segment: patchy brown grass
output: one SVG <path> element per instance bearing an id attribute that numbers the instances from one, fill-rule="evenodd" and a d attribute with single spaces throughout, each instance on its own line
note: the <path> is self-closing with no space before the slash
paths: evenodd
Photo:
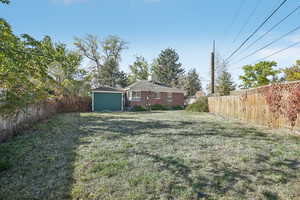
<path id="1" fill-rule="evenodd" d="M 182 111 L 166 111 L 150 113 L 102 113 L 60 114 L 52 118 L 46 123 L 39 124 L 33 130 L 12 139 L 0 145 L 0 199 L 97 199 L 101 200 L 110 199 L 122 200 L 143 199 L 282 199 L 300 199 L 300 139 L 286 134 L 267 132 L 253 127 L 249 127 L 236 122 L 225 121 L 208 114 L 187 113 Z"/>

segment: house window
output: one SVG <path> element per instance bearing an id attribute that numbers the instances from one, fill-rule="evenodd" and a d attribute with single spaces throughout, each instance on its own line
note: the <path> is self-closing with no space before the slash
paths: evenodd
<path id="1" fill-rule="evenodd" d="M 158 92 L 153 92 L 152 98 L 155 99 L 160 99 L 160 93 Z"/>
<path id="2" fill-rule="evenodd" d="M 172 102 L 173 100 L 173 98 L 172 93 L 168 93 L 167 96 L 167 100 L 168 102 Z"/>
<path id="3" fill-rule="evenodd" d="M 141 99 L 141 92 L 139 91 L 133 91 L 129 94 L 131 94 L 129 98 L 131 101 L 140 101 Z"/>

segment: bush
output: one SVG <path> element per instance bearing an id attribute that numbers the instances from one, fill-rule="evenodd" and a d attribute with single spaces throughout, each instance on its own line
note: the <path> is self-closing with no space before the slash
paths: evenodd
<path id="1" fill-rule="evenodd" d="M 0 172 L 4 171 L 10 168 L 11 167 L 9 162 L 2 160 L 0 160 Z"/>
<path id="2" fill-rule="evenodd" d="M 142 106 L 135 105 L 137 106 L 133 106 L 131 110 L 131 111 L 135 112 L 139 112 L 146 111 L 146 110 L 147 109 Z"/>
<path id="3" fill-rule="evenodd" d="M 208 112 L 208 98 L 206 97 L 200 97 L 196 102 L 187 106 L 186 110 L 192 112 Z"/>
<path id="4" fill-rule="evenodd" d="M 171 107 L 173 111 L 174 110 L 184 110 L 184 107 L 182 106 L 177 105 L 179 106 L 173 106 Z"/>
<path id="5" fill-rule="evenodd" d="M 151 110 L 169 110 L 168 107 L 160 104 L 154 104 L 156 105 L 151 105 Z"/>

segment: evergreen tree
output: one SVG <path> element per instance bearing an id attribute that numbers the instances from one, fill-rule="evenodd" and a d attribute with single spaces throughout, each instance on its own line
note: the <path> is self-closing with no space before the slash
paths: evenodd
<path id="1" fill-rule="evenodd" d="M 100 70 L 99 79 L 98 78 L 98 83 L 103 86 L 108 86 L 115 87 L 117 84 L 117 80 L 119 73 L 119 66 L 115 59 L 111 58 L 112 59 L 108 59 L 103 65 Z"/>
<path id="2" fill-rule="evenodd" d="M 0 3 L 9 4 L 11 2 L 8 0 L 0 0 Z"/>
<path id="3" fill-rule="evenodd" d="M 184 80 L 183 86 L 185 91 L 187 92 L 187 96 L 192 96 L 196 94 L 196 92 L 200 91 L 202 90 L 202 86 L 201 81 L 199 77 L 198 73 L 197 73 L 195 68 L 194 68 L 190 70 L 185 77 Z"/>
<path id="4" fill-rule="evenodd" d="M 219 76 L 216 82 L 216 92 L 223 96 L 231 94 L 229 92 L 235 90 L 236 87 L 232 79 L 232 77 L 230 73 L 225 70 L 219 75 Z"/>
<path id="5" fill-rule="evenodd" d="M 169 86 L 173 86 L 178 87 L 179 85 L 179 78 L 184 72 L 184 68 L 183 70 L 182 65 L 179 61 L 179 56 L 175 50 L 170 48 L 166 48 L 168 49 L 163 50 L 155 61 L 152 67 L 152 70 L 154 74 L 158 81 Z"/>
<path id="6" fill-rule="evenodd" d="M 117 76 L 117 85 L 123 88 L 127 87 L 129 85 L 129 81 L 128 76 L 124 71 L 120 71 Z"/>

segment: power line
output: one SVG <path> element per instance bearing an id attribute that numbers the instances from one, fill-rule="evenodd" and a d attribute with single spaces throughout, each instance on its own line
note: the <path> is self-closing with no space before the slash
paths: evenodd
<path id="1" fill-rule="evenodd" d="M 256 63 L 261 61 L 266 60 L 266 59 L 278 54 L 287 50 L 296 46 L 300 44 L 300 41 L 299 41 L 297 42 L 296 42 L 285 48 L 279 50 L 269 55 L 257 60 L 254 62 L 252 63 Z M 233 68 L 231 69 L 234 69 L 241 68 L 239 67 L 241 66 L 237 66 Z"/>
<path id="2" fill-rule="evenodd" d="M 261 61 L 273 56 L 285 51 L 291 48 L 300 44 L 300 41 L 296 42 L 289 46 L 285 48 L 275 52 L 271 54 L 270 55 L 260 59 L 255 62 L 257 62 Z"/>
<path id="3" fill-rule="evenodd" d="M 283 35 L 276 39 L 272 41 L 266 45 L 253 52 L 246 56 L 240 59 L 237 63 L 238 63 L 243 60 L 251 56 L 252 56 L 257 53 L 277 42 L 289 35 L 295 32 L 300 29 L 300 26 L 299 26 L 294 29 Z"/>
<path id="4" fill-rule="evenodd" d="M 234 25 L 236 21 L 239 16 L 241 9 L 242 11 L 243 6 L 246 1 L 247 0 L 242 0 L 234 15 L 233 16 L 233 17 L 230 24 L 229 25 L 225 30 L 227 30 L 224 32 L 228 32 L 230 28 Z"/>
<path id="5" fill-rule="evenodd" d="M 300 9 L 300 6 L 299 6 L 296 8 L 281 20 L 272 27 L 266 32 L 253 42 L 246 47 L 245 49 L 249 49 L 251 47 L 256 43 L 266 36 L 267 35 L 273 30 L 286 20 L 293 14 Z"/>
<path id="6" fill-rule="evenodd" d="M 229 31 L 235 23 L 237 19 L 239 16 L 240 12 L 243 7 L 243 6 L 246 1 L 247 0 L 242 0 L 240 3 L 240 4 L 235 12 L 235 14 L 234 14 L 232 19 L 230 23 L 229 23 L 227 27 L 225 27 L 224 32 L 225 37 L 226 39 Z"/>
<path id="7" fill-rule="evenodd" d="M 257 0 L 256 4 L 254 8 L 251 13 L 246 20 L 246 21 L 243 26 L 242 26 L 240 30 L 236 36 L 233 42 L 236 42 L 237 40 L 240 36 L 249 23 L 252 18 L 256 12 L 259 6 L 259 4 L 263 1 L 261 0 Z"/>
<path id="8" fill-rule="evenodd" d="M 283 0 L 283 2 L 272 12 L 270 16 L 265 19 L 262 24 L 260 24 L 256 30 L 243 42 L 242 43 L 227 59 L 226 57 L 226 61 L 227 61 L 241 49 L 255 34 L 264 26 L 277 11 L 289 0 Z"/>

